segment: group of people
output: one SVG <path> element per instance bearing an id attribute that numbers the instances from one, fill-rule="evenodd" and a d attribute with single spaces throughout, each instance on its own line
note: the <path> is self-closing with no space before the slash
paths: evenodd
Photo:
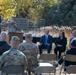
<path id="1" fill-rule="evenodd" d="M 67 41 L 67 37 L 66 39 L 65 34 L 62 30 L 60 33 L 59 31 L 59 37 L 57 37 L 54 43 L 55 43 L 55 47 L 54 52 L 56 54 L 57 58 L 60 58 L 61 57 L 61 53 L 65 51 L 66 49 Z M 45 34 L 41 37 L 39 48 L 40 52 L 41 55 L 42 53 L 42 51 L 45 47 L 47 49 L 47 53 L 50 53 L 52 48 L 53 39 L 51 35 L 49 34 L 49 30 L 45 30 Z"/>
<path id="2" fill-rule="evenodd" d="M 74 61 L 72 61 L 68 60 L 70 61 L 66 60 L 65 59 L 66 55 L 70 54 L 71 55 L 75 55 L 76 57 L 76 31 L 75 29 L 72 33 L 73 36 L 70 38 L 69 44 L 69 48 L 66 52 L 66 54 L 59 59 L 57 64 L 53 65 L 56 67 L 59 65 L 60 65 L 65 61 L 65 64 L 63 64 L 67 67 L 70 65 L 76 65 L 76 60 Z M 66 68 L 63 69 L 66 70 Z"/>
<path id="3" fill-rule="evenodd" d="M 26 35 L 25 33 L 25 38 L 26 42 L 22 43 L 20 43 L 20 38 L 16 36 L 12 36 L 10 43 L 9 45 L 6 41 L 7 34 L 4 32 L 0 34 L 0 68 L 1 70 L 4 66 L 9 65 L 24 65 L 26 70 L 27 72 L 28 70 L 29 75 L 30 75 L 30 73 L 34 71 L 37 66 L 38 68 L 38 54 L 39 54 L 41 55 L 43 51 L 44 47 L 45 48 L 47 49 L 47 53 L 51 53 L 52 45 L 52 36 L 49 35 L 49 30 L 45 29 L 45 34 L 41 37 L 40 44 L 39 46 L 33 43 L 32 40 L 33 39 L 32 34 L 27 33 Z M 59 60 L 60 59 L 61 59 L 61 53 L 64 52 L 65 52 L 67 43 L 67 37 L 66 39 L 65 34 L 62 30 L 60 33 L 59 31 L 59 36 L 55 41 L 55 47 L 54 52 Z M 76 30 L 73 31 L 73 36 L 70 40 L 70 44 L 69 51 L 66 52 L 66 54 L 71 53 L 69 54 L 74 54 L 75 56 L 76 50 L 75 52 L 76 48 Z M 60 62 L 61 60 L 57 63 L 59 63 Z"/>
<path id="4" fill-rule="evenodd" d="M 39 52 L 39 49 L 37 45 L 32 42 L 32 35 L 31 34 L 27 34 L 25 35 L 26 41 L 25 43 L 20 43 L 20 38 L 16 36 L 12 36 L 10 43 L 9 45 L 6 41 L 7 34 L 4 32 L 0 34 L 0 68 L 1 70 L 4 66 L 9 65 L 24 65 L 27 73 L 28 70 L 29 75 L 30 75 L 30 73 L 34 71 L 34 70 L 38 65 L 38 63 L 37 56 Z"/>
<path id="5" fill-rule="evenodd" d="M 63 57 L 66 56 L 67 54 L 76 55 L 76 30 L 73 30 L 73 32 L 72 32 L 72 37 L 70 38 L 70 40 L 69 40 L 69 47 L 66 49 L 66 45 L 67 45 L 67 38 L 65 37 L 65 33 L 63 31 L 59 32 L 59 37 L 56 38 L 56 40 L 55 40 L 55 48 L 54 48 L 54 52 L 55 53 L 58 60 L 58 63 L 53 66 L 57 67 L 59 63 L 61 65 L 64 61 L 65 58 Z M 47 49 L 47 53 L 50 53 L 51 50 L 52 49 L 52 37 L 49 35 L 49 31 L 47 30 L 45 31 L 45 35 L 43 35 L 40 42 L 39 50 L 40 49 L 40 54 L 42 54 L 42 50 L 43 50 L 43 48 L 46 48 Z M 76 62 L 73 62 L 73 61 L 65 61 L 65 66 L 69 66 L 69 65 L 76 65 Z M 61 55 L 64 51 L 66 54 L 64 56 Z M 66 69 L 63 69 L 66 70 Z M 66 51 L 66 50 L 68 50 Z"/>

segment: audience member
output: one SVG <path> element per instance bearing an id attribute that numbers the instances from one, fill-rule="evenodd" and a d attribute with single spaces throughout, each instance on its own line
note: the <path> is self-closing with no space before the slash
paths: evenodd
<path id="1" fill-rule="evenodd" d="M 25 35 L 26 42 L 25 43 L 21 43 L 18 48 L 18 49 L 24 53 L 26 55 L 28 63 L 27 68 L 27 69 L 29 73 L 29 75 L 30 75 L 31 71 L 32 73 L 33 71 L 38 65 L 38 58 L 37 60 L 38 50 L 39 50 L 37 45 L 35 45 L 32 41 L 32 35 L 28 33 Z"/>
<path id="2" fill-rule="evenodd" d="M 73 30 L 72 34 L 72 38 L 71 36 L 69 43 L 69 47 L 70 47 L 70 43 L 73 38 L 76 38 L 76 30 Z"/>
<path id="3" fill-rule="evenodd" d="M 16 37 L 18 36 L 13 36 L 11 39 L 11 48 L 7 51 L 3 53 L 0 59 L 0 66 L 1 70 L 4 66 L 11 65 L 21 65 L 25 67 L 26 68 L 25 64 L 26 66 L 26 57 L 22 52 L 17 49 L 20 41 L 20 38 Z"/>
<path id="4" fill-rule="evenodd" d="M 1 33 L 4 33 L 8 34 L 6 30 L 4 28 L 3 30 L 2 28 Z"/>
<path id="5" fill-rule="evenodd" d="M 6 51 L 10 49 L 11 46 L 6 42 L 7 34 L 4 32 L 0 34 L 0 56 Z"/>
<path id="6" fill-rule="evenodd" d="M 71 48 L 67 50 L 65 57 L 67 54 L 73 55 L 76 55 L 76 38 L 73 38 L 71 42 Z M 70 65 L 76 65 L 76 62 L 70 61 L 65 61 L 65 64 L 63 64 L 67 67 Z M 60 64 L 61 65 L 62 64 L 64 60 L 64 55 L 58 62 L 58 64 L 55 64 L 55 67 L 59 66 L 57 65 Z"/>
<path id="7" fill-rule="evenodd" d="M 45 33 L 41 38 L 39 47 L 40 53 L 41 55 L 42 53 L 42 49 L 47 49 L 47 53 L 50 53 L 52 46 L 52 37 L 53 36 L 49 35 L 49 30 L 47 29 L 45 29 Z"/>
<path id="8" fill-rule="evenodd" d="M 54 52 L 56 55 L 59 60 L 61 56 L 61 53 L 65 51 L 66 50 L 67 40 L 65 36 L 65 33 L 64 32 L 60 32 L 59 35 L 60 36 L 56 39 L 55 43 L 56 47 L 55 46 Z M 58 53 L 59 51 L 59 55 Z"/>

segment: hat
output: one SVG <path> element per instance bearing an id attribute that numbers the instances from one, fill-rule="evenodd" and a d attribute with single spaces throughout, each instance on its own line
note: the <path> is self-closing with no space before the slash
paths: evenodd
<path id="1" fill-rule="evenodd" d="M 26 33 L 25 36 L 25 38 L 31 38 L 32 36 L 32 34 L 28 33 Z"/>
<path id="2" fill-rule="evenodd" d="M 20 38 L 16 36 L 13 36 L 11 39 L 11 41 L 18 42 L 20 42 Z"/>
<path id="3" fill-rule="evenodd" d="M 73 38 L 71 42 L 71 46 L 74 46 L 72 47 L 76 46 L 76 38 Z"/>

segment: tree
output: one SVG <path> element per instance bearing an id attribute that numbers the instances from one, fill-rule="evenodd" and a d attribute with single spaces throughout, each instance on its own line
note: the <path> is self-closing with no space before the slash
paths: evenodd
<path id="1" fill-rule="evenodd" d="M 58 0 L 39 0 L 33 4 L 29 11 L 30 11 L 29 14 L 29 18 L 37 20 L 42 19 L 46 19 L 46 23 L 47 21 L 46 17 L 47 18 L 49 17 L 47 17 L 50 9 L 53 4 L 58 2 Z"/>
<path id="2" fill-rule="evenodd" d="M 76 0 L 60 0 L 60 1 L 52 6 L 48 12 L 48 15 L 47 15 L 43 18 L 47 19 L 48 17 L 47 23 L 48 25 L 48 22 L 53 25 L 53 24 L 56 25 L 60 25 L 58 26 L 65 25 L 69 25 L 67 26 L 75 25 L 76 23 Z"/>
<path id="3" fill-rule="evenodd" d="M 16 15 L 18 17 L 24 17 L 22 18 L 28 17 L 29 11 L 29 10 L 36 1 L 39 1 L 37 0 L 0 0 L 1 5 L 3 5 L 1 7 L 2 11 L 1 9 L 2 13 L 2 14 L 4 18 L 8 18 L 14 15 Z"/>
<path id="4" fill-rule="evenodd" d="M 58 16 L 59 14 L 58 14 L 58 11 L 56 10 L 57 9 L 57 4 L 56 4 L 59 0 L 45 0 L 42 5 L 43 6 L 43 11 L 42 11 L 42 18 L 46 20 L 46 25 L 50 25 L 56 23 L 59 19 L 58 17 L 57 20 L 55 20 L 56 17 L 55 16 Z M 58 15 L 56 15 L 57 13 Z M 56 11 L 56 12 L 55 12 Z"/>
<path id="5" fill-rule="evenodd" d="M 20 17 L 27 18 L 25 17 L 32 19 L 38 19 L 42 18 L 43 13 L 45 15 L 47 15 L 47 11 L 50 9 L 47 9 L 53 5 L 53 4 L 57 2 L 57 0 L 0 0 L 0 4 L 2 1 L 2 8 L 1 6 L 2 10 L 1 9 L 3 17 L 8 18 L 14 15 L 16 15 L 16 17 Z"/>
<path id="6" fill-rule="evenodd" d="M 18 1 L 20 0 L 15 0 L 17 5 L 16 6 L 16 15 L 17 17 L 21 17 L 25 18 L 28 17 L 30 8 L 32 7 L 34 3 L 38 1 L 39 0 L 22 0 Z"/>
<path id="7" fill-rule="evenodd" d="M 0 0 L 1 5 L 1 9 L 2 15 L 1 13 L 2 17 L 7 18 L 8 18 L 13 15 L 14 15 L 15 8 L 14 10 L 15 6 L 13 2 L 13 0 Z"/>

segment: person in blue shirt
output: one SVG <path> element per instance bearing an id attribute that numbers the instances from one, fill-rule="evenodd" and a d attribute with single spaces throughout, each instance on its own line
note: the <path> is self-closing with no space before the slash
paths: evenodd
<path id="1" fill-rule="evenodd" d="M 45 29 L 45 33 L 41 38 L 39 47 L 40 53 L 41 55 L 42 53 L 42 49 L 47 49 L 47 53 L 50 53 L 52 46 L 52 37 L 53 36 L 49 35 L 49 30 L 47 29 Z"/>

